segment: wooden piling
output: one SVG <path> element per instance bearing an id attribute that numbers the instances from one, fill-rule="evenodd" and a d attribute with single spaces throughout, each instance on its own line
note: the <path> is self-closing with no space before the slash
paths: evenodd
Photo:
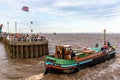
<path id="1" fill-rule="evenodd" d="M 15 46 L 12 46 L 12 53 L 13 51 L 12 57 L 15 58 L 16 57 L 15 53 L 16 55 L 15 50 Z"/>
<path id="2" fill-rule="evenodd" d="M 43 50 L 42 55 L 45 55 L 45 48 L 44 47 L 46 46 L 42 45 L 42 52 Z"/>
<path id="3" fill-rule="evenodd" d="M 26 52 L 25 58 L 29 58 L 28 50 L 28 46 L 25 46 L 25 52 L 26 50 L 25 54 Z"/>
<path id="4" fill-rule="evenodd" d="M 35 53 L 36 57 L 35 55 L 36 59 L 38 56 L 38 45 L 34 46 L 36 47 L 35 49 Z"/>
<path id="5" fill-rule="evenodd" d="M 46 44 L 45 47 L 45 55 L 48 55 L 49 53 L 48 48 L 48 44 Z"/>
<path id="6" fill-rule="evenodd" d="M 42 45 L 40 47 L 40 55 L 43 56 L 43 52 Z"/>
<path id="7" fill-rule="evenodd" d="M 23 58 L 24 58 L 23 50 L 23 46 L 21 44 L 20 49 L 20 57 Z"/>
<path id="8" fill-rule="evenodd" d="M 42 50 L 40 45 L 38 45 L 38 57 L 41 57 L 42 55 L 41 50 Z"/>
<path id="9" fill-rule="evenodd" d="M 14 51 L 14 47 L 12 46 L 11 45 L 11 50 L 10 57 L 13 58 Z"/>
<path id="10" fill-rule="evenodd" d="M 33 46 L 31 44 L 30 49 L 30 57 L 33 58 Z"/>
<path id="11" fill-rule="evenodd" d="M 16 46 L 16 57 L 19 58 L 20 57 L 19 54 L 19 46 Z"/>
<path id="12" fill-rule="evenodd" d="M 30 45 L 29 44 L 28 49 L 28 58 L 31 58 L 30 54 L 31 52 L 30 48 L 31 49 Z"/>

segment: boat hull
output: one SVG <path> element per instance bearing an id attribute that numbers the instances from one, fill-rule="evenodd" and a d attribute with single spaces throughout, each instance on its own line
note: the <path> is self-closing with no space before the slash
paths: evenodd
<path id="1" fill-rule="evenodd" d="M 89 67 L 96 66 L 94 65 L 99 64 L 106 61 L 107 60 L 111 60 L 109 59 L 115 58 L 116 51 L 115 53 L 115 51 L 111 51 L 113 52 L 104 53 L 100 56 L 95 57 L 86 59 L 86 60 L 77 61 L 76 63 L 70 64 L 55 64 L 57 63 L 50 60 L 46 60 L 45 65 L 46 69 L 45 74 L 48 73 L 75 73 L 82 69 Z"/>

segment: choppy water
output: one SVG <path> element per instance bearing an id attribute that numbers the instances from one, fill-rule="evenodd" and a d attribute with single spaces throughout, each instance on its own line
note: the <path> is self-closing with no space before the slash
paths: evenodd
<path id="1" fill-rule="evenodd" d="M 101 64 L 96 65 L 96 66 L 84 69 L 75 74 L 70 74 L 60 75 L 66 78 L 65 80 L 119 80 L 120 78 L 120 43 L 119 45 L 120 39 L 120 34 L 107 34 L 106 40 L 107 40 L 113 45 L 116 47 L 117 54 L 116 58 Z M 35 59 L 12 59 L 8 58 L 8 57 L 3 44 L 1 42 L 0 44 L 0 76 L 0 80 L 23 80 L 28 77 L 32 75 L 39 74 L 43 72 L 44 70 L 44 63 L 40 62 L 41 58 Z M 45 34 L 46 36 L 49 40 L 49 50 L 50 54 L 54 53 L 55 45 L 62 44 L 67 44 L 72 46 L 72 48 L 83 47 L 91 47 L 95 46 L 96 43 L 100 44 L 98 45 L 103 45 L 103 34 L 59 34 L 55 35 L 51 34 Z M 58 76 L 54 74 L 49 74 L 51 78 L 53 75 L 54 79 L 54 80 L 58 80 L 57 78 Z M 60 80 L 60 79 L 64 80 L 62 77 L 58 79 Z M 45 80 L 44 78 L 43 80 Z"/>

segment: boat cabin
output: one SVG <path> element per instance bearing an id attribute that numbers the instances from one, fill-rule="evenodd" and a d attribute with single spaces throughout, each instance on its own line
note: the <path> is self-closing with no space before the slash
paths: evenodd
<path id="1" fill-rule="evenodd" d="M 72 50 L 70 45 L 59 45 L 57 46 L 56 47 L 55 56 L 56 58 L 65 59 L 71 59 L 71 54 Z"/>

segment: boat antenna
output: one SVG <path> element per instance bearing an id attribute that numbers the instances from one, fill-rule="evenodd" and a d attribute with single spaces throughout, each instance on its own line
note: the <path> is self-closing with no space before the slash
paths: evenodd
<path id="1" fill-rule="evenodd" d="M 104 29 L 104 46 L 106 42 L 106 29 Z"/>

